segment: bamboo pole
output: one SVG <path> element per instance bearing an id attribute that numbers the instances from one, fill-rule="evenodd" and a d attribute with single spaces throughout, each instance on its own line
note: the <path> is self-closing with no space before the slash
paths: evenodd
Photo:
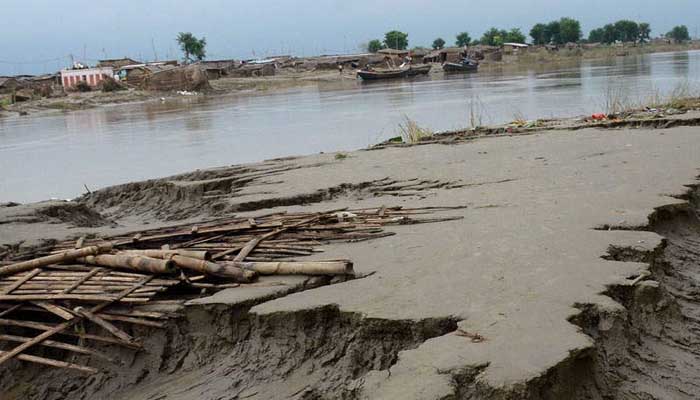
<path id="1" fill-rule="evenodd" d="M 171 274 L 175 272 L 172 262 L 168 260 L 163 260 L 147 257 L 135 255 L 99 255 L 77 259 L 81 262 L 93 265 L 97 265 L 105 267 L 116 268 L 121 268 L 153 274 Z"/>
<path id="2" fill-rule="evenodd" d="M 55 348 L 69 351 L 81 354 L 92 355 L 110 362 L 114 362 L 114 359 L 106 355 L 86 347 L 79 346 L 57 341 L 47 340 L 41 343 L 42 346 Z M 0 340 L 1 340 L 23 343 L 32 339 L 32 338 L 20 336 L 0 334 Z"/>
<path id="3" fill-rule="evenodd" d="M 106 244 L 104 245 L 87 247 L 75 250 L 66 251 L 62 253 L 47 256 L 27 261 L 17 263 L 2 267 L 0 267 L 0 276 L 14 274 L 53 264 L 73 261 L 79 258 L 109 252 L 112 248 L 112 244 Z"/>
<path id="4" fill-rule="evenodd" d="M 247 283 L 252 281 L 257 277 L 257 273 L 250 271 L 245 271 L 235 266 L 227 265 L 184 257 L 175 255 L 170 259 L 178 266 L 182 268 L 214 276 L 230 279 L 236 282 Z"/>
<path id="5" fill-rule="evenodd" d="M 135 339 L 111 323 L 105 320 L 99 316 L 82 307 L 76 307 L 75 310 L 80 315 L 98 325 L 113 335 L 125 342 L 132 344 L 136 344 Z"/>
<path id="6" fill-rule="evenodd" d="M 66 369 L 72 369 L 91 374 L 97 373 L 99 371 L 94 368 L 66 362 L 31 355 L 21 354 L 15 355 L 19 360 Z M 0 351 L 0 359 L 5 357 L 11 352 Z"/>
<path id="7" fill-rule="evenodd" d="M 345 260 L 339 261 L 320 261 L 298 262 L 234 262 L 233 264 L 245 270 L 254 271 L 262 275 L 354 275 L 352 262 Z"/>
<path id="8" fill-rule="evenodd" d="M 124 250 L 119 252 L 128 255 L 139 255 L 159 259 L 167 259 L 175 255 L 201 260 L 209 260 L 209 252 L 205 251 L 177 250 Z"/>

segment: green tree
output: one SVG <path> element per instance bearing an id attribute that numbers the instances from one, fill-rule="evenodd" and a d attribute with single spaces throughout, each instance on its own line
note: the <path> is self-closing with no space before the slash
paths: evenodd
<path id="1" fill-rule="evenodd" d="M 602 42 L 608 44 L 613 43 L 618 40 L 619 36 L 617 31 L 614 25 L 612 24 L 606 24 L 602 29 Z"/>
<path id="2" fill-rule="evenodd" d="M 373 53 L 375 53 L 384 48 L 384 44 L 379 40 L 378 39 L 374 39 L 374 40 L 369 41 L 367 45 L 367 51 Z"/>
<path id="3" fill-rule="evenodd" d="M 635 42 L 639 37 L 639 27 L 637 23 L 633 21 L 629 20 L 619 20 L 614 25 L 616 32 L 616 39 L 625 42 Z"/>
<path id="4" fill-rule="evenodd" d="M 532 27 L 529 34 L 532 38 L 535 45 L 544 45 L 549 43 L 548 38 L 546 33 L 547 25 L 539 23 Z"/>
<path id="5" fill-rule="evenodd" d="M 494 27 L 487 31 L 483 34 L 480 40 L 481 44 L 485 45 L 494 46 L 499 46 L 503 44 L 504 38 L 508 36 L 508 32 L 504 30 L 500 30 Z"/>
<path id="6" fill-rule="evenodd" d="M 575 43 L 580 41 L 582 37 L 581 25 L 579 21 L 571 18 L 564 17 L 559 20 L 559 35 L 557 43 L 562 44 L 571 42 Z"/>
<path id="7" fill-rule="evenodd" d="M 508 31 L 506 35 L 503 35 L 503 41 L 505 42 L 516 43 L 523 43 L 526 41 L 526 37 L 521 31 L 519 28 L 514 28 L 509 31 Z"/>
<path id="8" fill-rule="evenodd" d="M 188 63 L 194 59 L 201 60 L 205 58 L 206 54 L 205 48 L 206 46 L 206 40 L 203 36 L 202 39 L 196 38 L 192 33 L 188 32 L 180 32 L 176 40 L 180 46 L 181 50 L 183 51 L 185 56 L 184 58 L 186 63 Z"/>
<path id="9" fill-rule="evenodd" d="M 639 40 L 642 44 L 650 40 L 651 32 L 650 24 L 648 23 L 639 23 Z"/>
<path id="10" fill-rule="evenodd" d="M 460 47 L 469 46 L 471 42 L 471 38 L 469 34 L 466 32 L 460 32 L 456 37 L 456 46 Z"/>
<path id="11" fill-rule="evenodd" d="M 690 40 L 690 37 L 689 32 L 687 26 L 683 25 L 681 25 L 673 28 L 666 36 L 671 38 L 678 42 L 682 42 L 685 41 Z"/>
<path id="12" fill-rule="evenodd" d="M 384 43 L 387 48 L 399 50 L 405 50 L 408 46 L 408 34 L 395 30 L 388 32 L 385 35 Z"/>
<path id="13" fill-rule="evenodd" d="M 589 34 L 588 41 L 592 43 L 600 43 L 604 42 L 604 32 L 603 28 L 597 28 L 592 30 L 591 30 Z"/>
<path id="14" fill-rule="evenodd" d="M 561 29 L 559 21 L 552 21 L 546 25 L 545 36 L 547 43 L 555 43 L 560 44 L 562 43 L 560 33 Z"/>
<path id="15" fill-rule="evenodd" d="M 445 41 L 441 38 L 438 38 L 433 41 L 432 48 L 436 50 L 441 49 L 443 49 L 445 45 Z"/>

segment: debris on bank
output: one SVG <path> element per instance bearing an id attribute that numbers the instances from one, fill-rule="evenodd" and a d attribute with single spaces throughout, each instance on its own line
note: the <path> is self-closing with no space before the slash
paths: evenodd
<path id="1" fill-rule="evenodd" d="M 137 232 L 127 235 L 62 242 L 31 256 L 23 255 L 15 259 L 5 254 L 6 261 L 0 261 L 0 365 L 11 359 L 89 373 L 99 372 L 96 368 L 79 362 L 73 355 L 83 355 L 114 361 L 111 356 L 86 343 L 90 342 L 113 345 L 139 350 L 143 348 L 141 341 L 133 335 L 133 325 L 160 329 L 186 301 L 224 289 L 266 285 L 255 281 L 262 275 L 302 275 L 325 278 L 325 284 L 355 278 L 351 260 L 326 260 L 300 261 L 293 259 L 323 252 L 319 245 L 334 242 L 357 242 L 395 235 L 384 230 L 385 226 L 452 221 L 463 217 L 425 217 L 436 212 L 460 209 L 464 207 L 433 207 L 419 208 L 382 207 L 356 210 L 341 209 L 320 213 L 273 213 L 253 218 L 227 218 L 195 225 L 183 225 Z M 46 357 L 45 348 L 63 350 L 66 360 Z"/>

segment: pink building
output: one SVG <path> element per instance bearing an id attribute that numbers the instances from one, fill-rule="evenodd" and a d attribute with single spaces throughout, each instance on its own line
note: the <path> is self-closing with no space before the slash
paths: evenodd
<path id="1" fill-rule="evenodd" d="M 61 71 L 61 81 L 64 88 L 67 89 L 75 86 L 79 80 L 87 82 L 89 86 L 96 86 L 107 77 L 113 77 L 113 69 L 110 67 L 102 67 L 98 68 L 70 69 L 65 69 Z"/>

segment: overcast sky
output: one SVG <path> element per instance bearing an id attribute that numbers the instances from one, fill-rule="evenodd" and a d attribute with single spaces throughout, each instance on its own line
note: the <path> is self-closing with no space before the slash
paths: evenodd
<path id="1" fill-rule="evenodd" d="M 694 37 L 700 24 L 700 6 L 697 0 L 371 0 L 135 0 L 110 1 L 96 0 L 0 0 L 0 75 L 7 74 L 52 72 L 67 65 L 69 53 L 92 64 L 96 59 L 128 56 L 133 58 L 154 59 L 156 53 L 160 59 L 180 56 L 174 39 L 179 31 L 189 31 L 208 40 L 208 58 L 248 58 L 283 53 L 302 55 L 356 51 L 360 43 L 382 36 L 387 30 L 398 29 L 409 33 L 410 46 L 428 45 L 438 36 L 452 44 L 456 33 L 467 30 L 475 39 L 491 26 L 506 28 L 519 27 L 527 34 L 534 23 L 570 16 L 581 20 L 585 35 L 592 28 L 624 18 L 650 22 L 655 35 L 669 30 L 673 25 L 686 24 Z"/>

